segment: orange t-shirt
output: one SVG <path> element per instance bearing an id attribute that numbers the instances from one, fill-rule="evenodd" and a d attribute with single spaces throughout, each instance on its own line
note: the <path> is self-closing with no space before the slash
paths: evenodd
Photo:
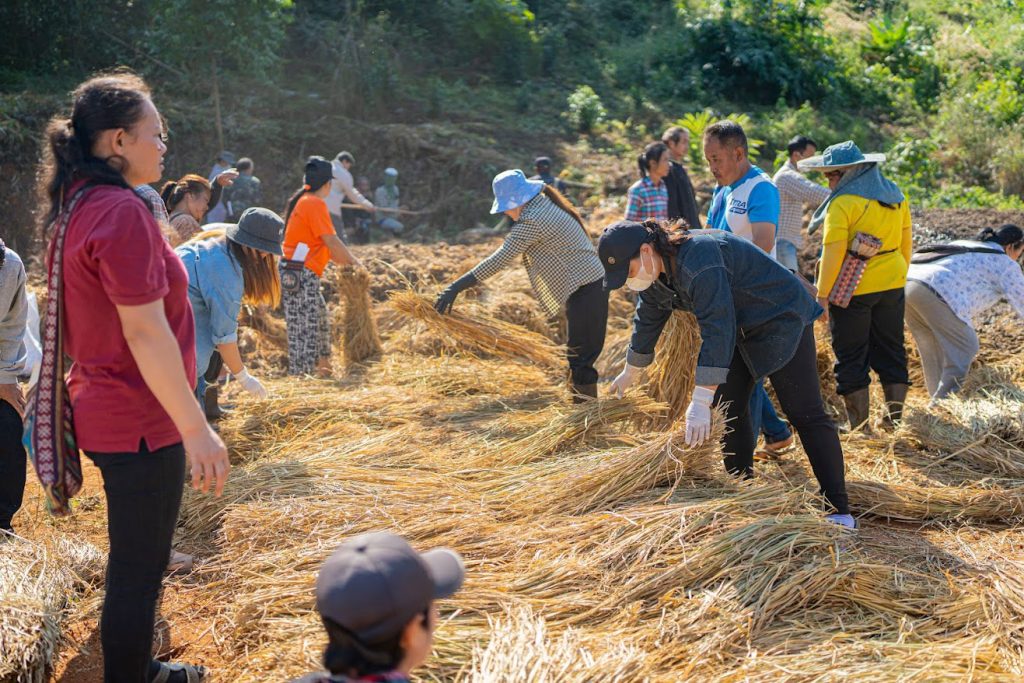
<path id="1" fill-rule="evenodd" d="M 291 259 L 298 243 L 308 244 L 309 252 L 305 260 L 305 266 L 320 277 L 330 259 L 330 252 L 323 240 L 323 236 L 336 234 L 325 201 L 310 193 L 305 193 L 298 201 L 288 220 L 283 245 L 284 258 Z"/>

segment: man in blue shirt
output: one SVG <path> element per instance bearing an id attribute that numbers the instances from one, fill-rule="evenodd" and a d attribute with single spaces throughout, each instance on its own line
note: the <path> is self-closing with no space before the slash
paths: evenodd
<path id="1" fill-rule="evenodd" d="M 780 210 L 780 194 L 768 174 L 750 162 L 746 135 L 740 125 L 731 121 L 720 121 L 706 127 L 703 138 L 704 155 L 717 182 L 707 220 L 707 228 L 731 232 L 752 242 L 774 258 L 776 254 L 775 242 Z M 792 432 L 776 413 L 763 385 L 763 381 L 759 381 L 751 397 L 750 412 L 754 434 L 763 431 L 765 439 L 765 450 L 770 456 L 790 447 L 793 442 Z"/>
<path id="2" fill-rule="evenodd" d="M 707 228 L 729 231 L 747 239 L 774 256 L 775 240 L 780 208 L 780 194 L 768 174 L 749 162 L 746 136 L 741 126 L 731 121 L 721 121 L 709 126 L 704 133 L 704 153 L 710 169 L 718 184 L 714 191 L 707 222 Z"/>

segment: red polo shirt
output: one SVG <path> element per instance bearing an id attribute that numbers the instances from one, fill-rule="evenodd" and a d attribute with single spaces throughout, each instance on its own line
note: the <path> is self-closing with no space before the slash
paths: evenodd
<path id="1" fill-rule="evenodd" d="M 125 339 L 115 305 L 136 306 L 162 300 L 169 325 L 177 341 L 190 385 L 194 387 L 196 366 L 193 316 L 187 294 L 188 279 L 184 265 L 161 234 L 158 225 L 142 201 L 130 189 L 98 185 L 78 204 L 69 224 L 64 249 L 65 353 L 73 360 L 68 383 L 73 406 L 76 436 L 80 449 L 95 452 L 135 452 L 143 441 L 150 451 L 181 442 L 180 434 L 143 379 Z"/>

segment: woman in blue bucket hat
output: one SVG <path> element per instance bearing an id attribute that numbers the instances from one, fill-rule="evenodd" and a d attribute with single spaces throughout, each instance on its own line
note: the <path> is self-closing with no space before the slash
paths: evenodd
<path id="1" fill-rule="evenodd" d="M 874 370 L 880 379 L 886 404 L 882 425 L 889 428 L 900 421 L 909 383 L 904 337 L 905 284 L 912 251 L 911 215 L 908 202 L 896 184 L 882 176 L 879 166 L 886 159 L 883 154 L 863 154 L 854 142 L 846 141 L 827 148 L 823 154 L 799 161 L 800 170 L 824 172 L 832 193 L 815 212 L 808 228 L 811 232 L 823 225 L 822 252 L 817 281 L 819 302 L 827 311 L 836 363 L 837 392 L 843 397 L 851 430 L 865 425 L 869 418 L 869 369 Z M 859 281 L 843 276 L 848 251 L 870 239 L 877 251 L 866 258 Z"/>
<path id="2" fill-rule="evenodd" d="M 594 365 L 604 346 L 608 307 L 608 294 L 602 287 L 604 271 L 591 238 L 578 211 L 558 190 L 542 181 L 528 180 L 521 170 L 506 170 L 494 177 L 492 187 L 495 199 L 491 209 L 492 214 L 503 213 L 511 223 L 510 231 L 502 246 L 471 270 L 446 288 L 437 299 L 435 306 L 440 313 L 449 313 L 459 293 L 493 276 L 510 265 L 521 255 L 535 294 L 547 313 L 556 317 L 564 305 L 566 311 L 568 356 L 574 401 L 580 401 L 587 397 L 596 398 L 598 373 Z"/>

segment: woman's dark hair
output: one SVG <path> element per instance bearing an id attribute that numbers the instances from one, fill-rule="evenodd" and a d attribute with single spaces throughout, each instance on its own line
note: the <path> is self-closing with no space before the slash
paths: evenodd
<path id="1" fill-rule="evenodd" d="M 788 142 L 787 147 L 787 152 L 790 156 L 797 152 L 803 153 L 808 146 L 818 147 L 817 143 L 812 139 L 803 135 L 797 135 Z"/>
<path id="2" fill-rule="evenodd" d="M 647 177 L 651 166 L 658 163 L 664 154 L 668 154 L 668 148 L 664 142 L 653 142 L 647 145 L 644 150 L 638 157 L 637 163 L 641 178 Z"/>
<path id="3" fill-rule="evenodd" d="M 575 219 L 579 224 L 582 229 L 586 232 L 585 224 L 579 212 L 564 195 L 552 186 L 546 184 L 541 192 L 557 206 Z"/>
<path id="4" fill-rule="evenodd" d="M 363 643 L 351 632 L 327 617 L 320 615 L 329 639 L 323 655 L 323 666 L 332 674 L 337 674 L 353 677 L 359 677 L 392 671 L 399 665 L 406 654 L 401 646 L 402 632 L 379 643 L 369 644 Z M 429 606 L 421 615 L 423 619 L 422 624 L 424 628 L 431 629 Z"/>
<path id="5" fill-rule="evenodd" d="M 178 180 L 165 183 L 161 190 L 161 198 L 169 211 L 173 211 L 178 204 L 184 199 L 187 194 L 198 196 L 205 192 L 212 193 L 212 184 L 205 178 L 196 174 L 187 174 Z"/>
<path id="6" fill-rule="evenodd" d="M 1024 230 L 1017 226 L 1012 224 L 1004 224 L 997 230 L 990 227 L 985 228 L 978 233 L 977 240 L 984 242 L 993 242 L 1003 246 L 1010 246 L 1018 248 L 1024 243 Z"/>
<path id="7" fill-rule="evenodd" d="M 59 213 L 66 195 L 73 182 L 84 179 L 93 184 L 113 185 L 130 189 L 123 175 L 125 159 L 117 157 L 101 159 L 93 155 L 92 149 L 99 135 L 105 130 L 130 129 L 142 118 L 145 104 L 150 99 L 150 90 L 142 78 L 130 73 L 114 73 L 94 77 L 79 85 L 72 93 L 72 109 L 69 117 L 54 117 L 48 124 L 45 135 L 44 154 L 39 176 L 39 188 L 42 201 L 50 205 L 42 218 L 44 226 L 50 225 Z"/>
<path id="8" fill-rule="evenodd" d="M 306 193 L 311 191 L 307 185 L 303 185 L 290 196 L 287 202 L 285 212 L 284 220 L 287 226 L 291 214 L 301 197 Z"/>
<path id="9" fill-rule="evenodd" d="M 650 244 L 659 255 L 667 258 L 674 273 L 675 265 L 675 257 L 680 245 L 691 237 L 684 223 L 678 222 L 661 222 L 653 220 L 649 220 L 641 222 L 648 234 L 648 239 L 644 242 Z"/>

